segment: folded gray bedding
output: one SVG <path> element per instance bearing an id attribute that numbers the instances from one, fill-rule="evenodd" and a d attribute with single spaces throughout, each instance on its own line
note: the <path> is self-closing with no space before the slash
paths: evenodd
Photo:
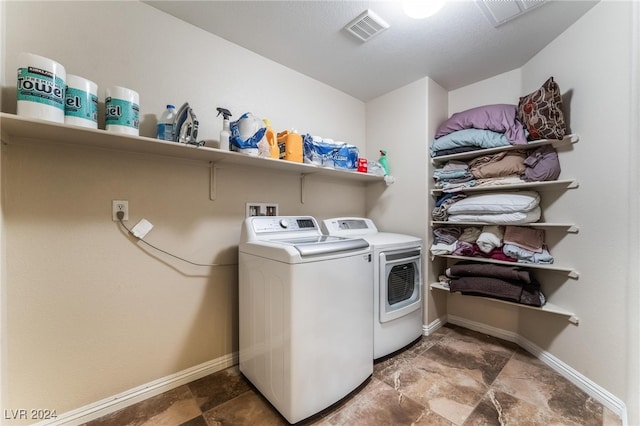
<path id="1" fill-rule="evenodd" d="M 459 292 L 465 295 L 475 295 L 499 299 L 532 306 L 541 307 L 544 303 L 544 297 L 540 291 L 539 285 L 534 283 L 529 284 L 489 277 L 458 277 L 450 280 L 449 287 L 451 292 Z"/>

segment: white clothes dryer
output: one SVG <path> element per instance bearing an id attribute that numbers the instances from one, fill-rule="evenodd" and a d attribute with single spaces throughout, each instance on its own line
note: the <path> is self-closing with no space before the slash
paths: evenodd
<path id="1" fill-rule="evenodd" d="M 244 219 L 239 247 L 239 369 L 290 423 L 296 423 L 319 412 L 343 398 L 373 374 L 373 331 L 371 321 L 373 313 L 373 297 L 370 287 L 373 276 L 370 244 L 362 238 L 324 236 L 315 218 L 308 216 L 257 216 Z"/>
<path id="2" fill-rule="evenodd" d="M 323 231 L 329 236 L 359 237 L 367 240 L 372 247 L 373 257 L 374 315 L 373 319 L 374 335 L 373 342 L 375 360 L 402 348 L 420 337 L 423 329 L 422 306 L 422 259 L 423 241 L 419 238 L 403 234 L 380 232 L 370 218 L 344 217 L 323 220 Z"/>

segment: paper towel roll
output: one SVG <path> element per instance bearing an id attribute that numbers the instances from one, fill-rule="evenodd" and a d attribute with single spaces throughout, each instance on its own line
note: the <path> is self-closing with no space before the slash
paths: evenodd
<path id="1" fill-rule="evenodd" d="M 20 53 L 18 57 L 17 82 L 17 115 L 64 123 L 64 109 L 66 78 L 65 68 L 57 62 L 42 56 L 30 53 Z"/>
<path id="2" fill-rule="evenodd" d="M 64 122 L 68 124 L 97 129 L 98 101 L 97 91 L 98 87 L 96 83 L 87 79 L 71 74 L 67 74 L 67 86 L 65 98 L 65 113 Z"/>
<path id="3" fill-rule="evenodd" d="M 109 131 L 134 135 L 139 135 L 139 96 L 137 92 L 133 90 L 123 87 L 116 86 L 105 89 L 105 129 Z"/>

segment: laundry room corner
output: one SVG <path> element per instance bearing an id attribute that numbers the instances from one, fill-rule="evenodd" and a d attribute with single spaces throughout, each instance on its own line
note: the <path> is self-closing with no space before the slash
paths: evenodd
<path id="1" fill-rule="evenodd" d="M 404 233 L 423 239 L 427 248 L 431 243 L 428 228 L 427 218 L 433 202 L 428 195 L 428 186 L 430 169 L 428 149 L 430 135 L 447 114 L 447 92 L 430 78 L 423 78 L 366 103 L 366 112 L 367 156 L 375 156 L 382 148 L 387 151 L 390 173 L 396 181 L 385 188 L 380 185 L 367 187 L 367 217 L 373 220 L 381 231 Z M 433 298 L 425 284 L 434 280 L 433 273 L 427 260 L 428 250 L 423 252 L 423 328 L 425 334 L 437 327 L 445 323 L 446 309 L 446 300 L 442 298 Z"/>
<path id="2" fill-rule="evenodd" d="M 422 2 L 218 0 L 38 1 L 0 0 L 0 408 L 3 426 L 112 425 L 296 424 L 493 424 L 497 419 L 546 424 L 640 425 L 640 167 L 640 0 L 441 0 L 439 13 L 418 20 L 403 7 Z M 81 85 L 91 112 L 78 117 Z M 504 161 L 487 179 L 478 168 Z M 527 175 L 538 165 L 545 177 Z"/>

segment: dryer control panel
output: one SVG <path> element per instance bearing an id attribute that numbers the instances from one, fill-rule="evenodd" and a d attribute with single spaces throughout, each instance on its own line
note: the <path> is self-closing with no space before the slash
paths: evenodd
<path id="1" fill-rule="evenodd" d="M 372 220 L 368 218 L 348 217 L 337 218 L 327 219 L 322 222 L 323 226 L 323 229 L 327 235 L 344 236 L 367 235 L 376 234 L 378 231 Z"/>

